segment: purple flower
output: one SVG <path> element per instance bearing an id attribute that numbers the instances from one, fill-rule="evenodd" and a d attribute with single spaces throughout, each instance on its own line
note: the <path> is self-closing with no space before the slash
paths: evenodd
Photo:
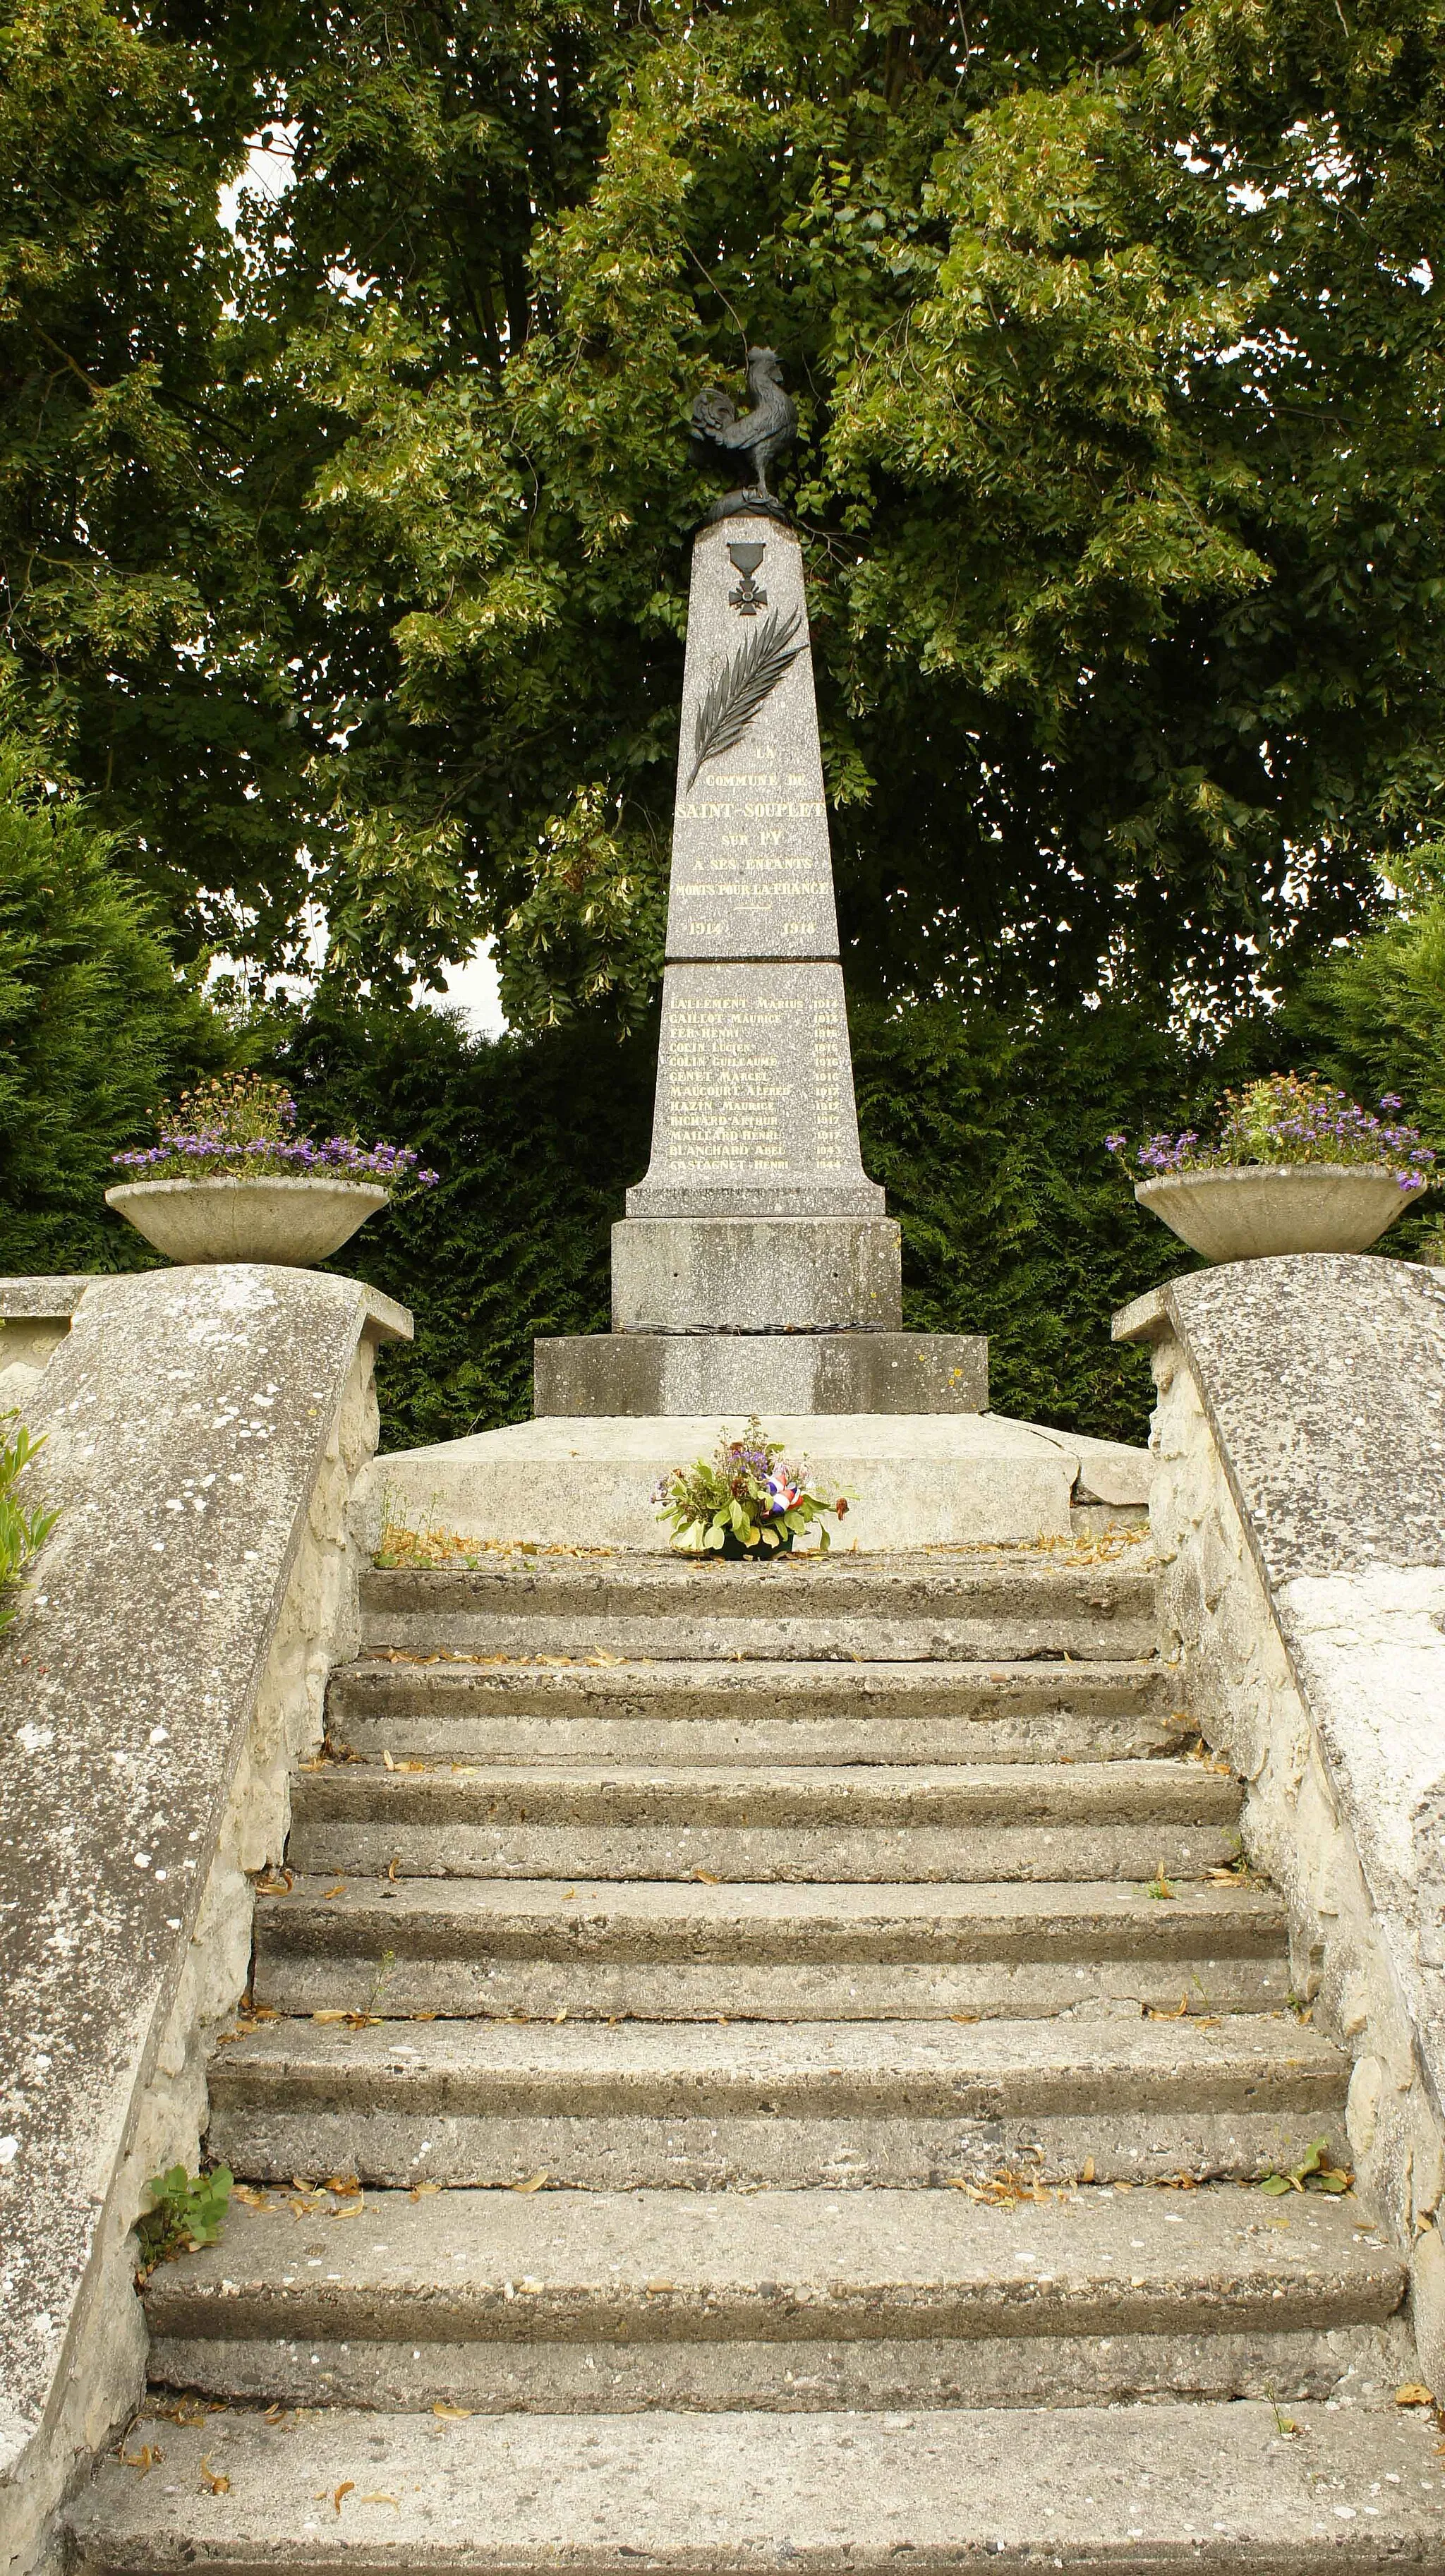
<path id="1" fill-rule="evenodd" d="M 369 1149 L 341 1134 L 320 1142 L 296 1133 L 298 1117 L 295 1101 L 281 1086 L 251 1074 L 221 1078 L 184 1097 L 177 1111 L 161 1117 L 159 1143 L 113 1156 L 115 1166 L 175 1178 L 325 1175 L 374 1180 L 394 1194 L 437 1185 L 438 1175 L 432 1170 L 419 1171 L 417 1149 L 378 1142 Z"/>

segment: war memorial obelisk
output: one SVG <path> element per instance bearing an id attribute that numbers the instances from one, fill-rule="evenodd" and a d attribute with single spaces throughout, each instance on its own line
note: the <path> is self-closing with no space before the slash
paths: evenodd
<path id="1" fill-rule="evenodd" d="M 539 1417 L 980 1412 L 987 1404 L 987 1343 L 982 1337 L 903 1333 L 899 1231 L 860 1156 L 800 544 L 781 507 L 763 488 L 766 461 L 789 442 L 795 417 L 770 350 L 749 351 L 751 410 L 739 420 L 723 395 L 699 398 L 694 446 L 754 478 L 716 504 L 694 540 L 651 1164 L 612 1234 L 612 1333 L 537 1340 L 534 1408 Z"/>

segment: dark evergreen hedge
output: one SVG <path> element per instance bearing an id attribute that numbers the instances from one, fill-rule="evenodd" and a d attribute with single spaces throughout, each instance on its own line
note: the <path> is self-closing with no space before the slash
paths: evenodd
<path id="1" fill-rule="evenodd" d="M 992 1016 L 941 1005 L 854 1014 L 854 1047 L 865 1160 L 904 1226 L 905 1322 L 918 1329 L 986 1331 L 992 1339 L 992 1400 L 998 1411 L 1134 1441 L 1146 1437 L 1150 1392 L 1144 1357 L 1109 1344 L 1110 1313 L 1145 1286 L 1191 1264 L 1181 1245 L 1137 1209 L 1103 1145 L 1109 1130 L 1180 1119 L 1196 1093 L 1217 1088 L 1248 1055 L 1236 1040 L 1229 1068 L 1199 1065 L 1141 1012 L 1109 1007 L 1018 1034 Z M 379 1219 L 338 1259 L 414 1308 L 417 1346 L 384 1363 L 387 1445 L 439 1441 L 529 1413 L 532 1335 L 607 1329 L 609 1228 L 648 1160 L 656 1030 L 623 1042 L 583 1023 L 531 1040 L 475 1041 L 444 1012 L 314 1016 L 294 1029 L 280 1059 L 316 1132 L 335 1122 L 416 1145 L 445 1176 L 438 1190 Z"/>

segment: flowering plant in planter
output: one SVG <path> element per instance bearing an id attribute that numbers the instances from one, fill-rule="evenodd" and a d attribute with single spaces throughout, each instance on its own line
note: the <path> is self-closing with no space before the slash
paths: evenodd
<path id="1" fill-rule="evenodd" d="M 217 1078 L 182 1096 L 176 1108 L 157 1113 L 158 1141 L 154 1146 L 117 1153 L 111 1160 L 139 1180 L 222 1178 L 324 1178 L 354 1181 L 383 1189 L 392 1200 L 436 1184 L 436 1172 L 418 1168 L 418 1151 L 379 1142 L 367 1149 L 351 1137 L 337 1134 L 321 1142 L 297 1133 L 297 1105 L 283 1085 L 248 1072 Z"/>
<path id="2" fill-rule="evenodd" d="M 849 1507 L 846 1495 L 832 1500 L 808 1489 L 806 1464 L 787 1464 L 781 1444 L 765 1440 L 759 1418 L 753 1415 L 740 1439 L 729 1441 L 724 1427 L 714 1458 L 670 1470 L 658 1484 L 653 1497 L 660 1519 L 671 1523 L 675 1546 L 682 1551 L 761 1559 L 765 1553 L 791 1550 L 797 1537 L 831 1513 L 841 1520 Z M 820 1551 L 829 1548 L 829 1533 L 825 1526 L 819 1532 Z"/>
<path id="3" fill-rule="evenodd" d="M 1436 1153 L 1422 1142 L 1419 1130 L 1396 1119 L 1402 1103 L 1396 1094 L 1381 1097 L 1378 1116 L 1351 1101 L 1345 1092 L 1320 1080 L 1278 1073 L 1226 1094 L 1218 1139 L 1206 1144 L 1194 1129 L 1145 1137 L 1133 1157 L 1144 1180 L 1225 1168 L 1313 1165 L 1367 1167 L 1390 1175 L 1403 1190 L 1415 1191 L 1431 1182 Z M 1107 1150 L 1118 1156 L 1127 1151 L 1128 1137 L 1117 1133 L 1106 1138 Z"/>

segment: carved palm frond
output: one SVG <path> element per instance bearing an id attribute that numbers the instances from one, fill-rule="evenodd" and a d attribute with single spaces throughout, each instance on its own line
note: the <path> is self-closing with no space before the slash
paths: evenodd
<path id="1" fill-rule="evenodd" d="M 735 747 L 769 695 L 805 647 L 793 641 L 802 618 L 796 609 L 785 620 L 775 610 L 723 664 L 707 688 L 696 720 L 693 768 L 687 784 L 690 793 L 705 762 Z"/>

